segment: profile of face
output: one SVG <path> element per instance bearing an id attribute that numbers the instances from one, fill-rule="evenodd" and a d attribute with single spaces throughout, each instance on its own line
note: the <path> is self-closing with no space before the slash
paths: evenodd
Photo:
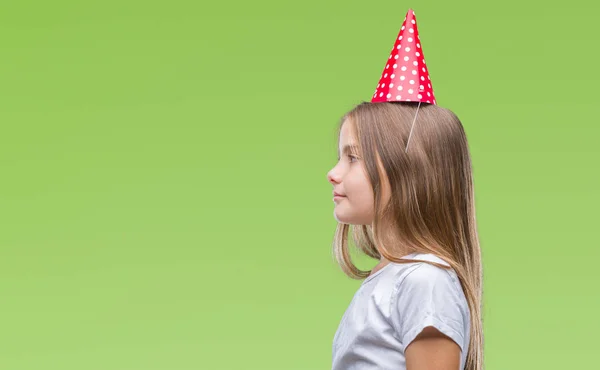
<path id="1" fill-rule="evenodd" d="M 327 176 L 328 180 L 333 186 L 333 192 L 344 196 L 340 198 L 334 198 L 335 207 L 334 212 L 334 217 L 338 222 L 355 225 L 371 225 L 374 217 L 374 196 L 366 168 L 365 168 L 362 155 L 358 151 L 355 133 L 352 125 L 346 120 L 342 125 L 339 138 L 339 146 L 338 150 L 339 156 L 337 164 L 328 172 Z M 382 178 L 383 182 L 383 201 L 386 202 L 389 198 L 389 186 L 386 178 Z"/>

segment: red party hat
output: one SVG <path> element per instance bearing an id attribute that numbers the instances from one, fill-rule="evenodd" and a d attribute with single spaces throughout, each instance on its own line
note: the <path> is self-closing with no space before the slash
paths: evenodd
<path id="1" fill-rule="evenodd" d="M 436 104 L 429 74 L 425 62 L 422 47 L 419 36 L 415 15 L 413 10 L 409 9 L 382 74 L 371 102 L 402 101 L 425 102 L 425 103 Z"/>

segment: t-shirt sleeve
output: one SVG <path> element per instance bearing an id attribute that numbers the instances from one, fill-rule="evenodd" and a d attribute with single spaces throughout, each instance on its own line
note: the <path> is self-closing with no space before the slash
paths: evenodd
<path id="1" fill-rule="evenodd" d="M 465 330 L 469 327 L 468 318 L 468 305 L 457 277 L 444 269 L 424 263 L 419 263 L 418 265 L 410 269 L 396 284 L 392 298 L 390 302 L 392 323 L 401 343 L 403 352 L 424 328 L 432 326 L 455 341 L 464 353 L 467 346 L 465 342 Z"/>

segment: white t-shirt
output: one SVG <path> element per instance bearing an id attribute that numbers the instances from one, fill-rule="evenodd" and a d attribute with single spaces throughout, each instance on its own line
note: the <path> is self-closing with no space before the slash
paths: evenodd
<path id="1" fill-rule="evenodd" d="M 469 341 L 470 313 L 464 293 L 454 270 L 447 270 L 422 262 L 400 264 L 391 262 L 364 280 L 354 296 L 342 318 L 333 340 L 332 370 L 365 370 L 369 369 L 388 370 L 406 369 L 405 357 L 404 353 L 406 348 L 425 327 L 433 326 L 456 342 L 461 347 L 461 361 L 460 370 L 464 369 Z M 427 260 L 449 266 L 446 262 L 431 254 L 420 254 L 414 253 L 403 257 L 405 259 Z"/>

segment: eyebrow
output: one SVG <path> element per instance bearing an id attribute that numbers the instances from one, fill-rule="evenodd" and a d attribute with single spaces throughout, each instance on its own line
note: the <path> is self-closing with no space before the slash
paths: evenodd
<path id="1" fill-rule="evenodd" d="M 345 145 L 342 151 L 342 154 L 345 154 L 349 152 L 358 151 L 358 146 L 354 144 L 348 144 L 346 145 Z M 340 155 L 338 151 L 338 160 Z"/>

